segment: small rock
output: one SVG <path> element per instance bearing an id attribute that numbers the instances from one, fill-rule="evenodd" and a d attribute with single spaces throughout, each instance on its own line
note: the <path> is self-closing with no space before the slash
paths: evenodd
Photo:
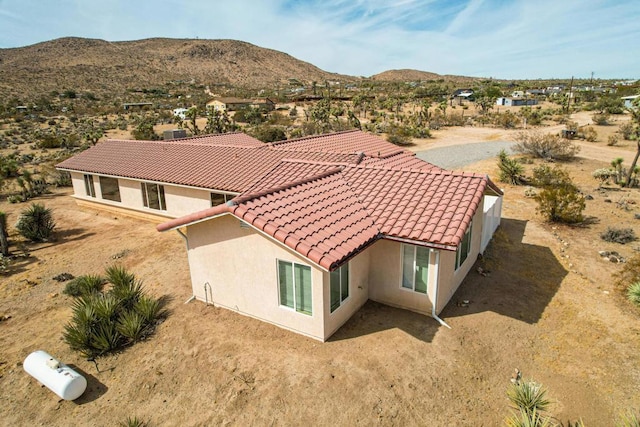
<path id="1" fill-rule="evenodd" d="M 598 252 L 601 257 L 607 257 L 612 254 L 611 253 L 610 251 L 600 251 Z"/>
<path id="2" fill-rule="evenodd" d="M 56 292 L 52 293 L 51 293 L 47 296 L 50 298 L 54 298 L 58 296 L 59 294 Z"/>
<path id="3" fill-rule="evenodd" d="M 604 202 L 607 203 L 612 203 L 612 200 L 610 199 L 604 199 Z"/>
<path id="4" fill-rule="evenodd" d="M 9 320 L 13 316 L 9 315 L 2 315 L 4 316 L 0 316 L 0 322 Z"/>
<path id="5" fill-rule="evenodd" d="M 608 295 L 609 295 L 609 291 L 603 291 L 603 294 Z"/>
<path id="6" fill-rule="evenodd" d="M 593 200 L 594 198 L 594 197 L 590 195 L 586 195 L 585 198 L 585 200 Z"/>
<path id="7" fill-rule="evenodd" d="M 74 277 L 72 274 L 65 272 L 63 273 L 61 273 L 53 277 L 53 280 L 60 282 L 68 281 L 74 279 Z"/>
<path id="8" fill-rule="evenodd" d="M 640 219 L 640 213 L 636 213 L 635 215 L 634 213 L 634 218 L 636 219 Z"/>

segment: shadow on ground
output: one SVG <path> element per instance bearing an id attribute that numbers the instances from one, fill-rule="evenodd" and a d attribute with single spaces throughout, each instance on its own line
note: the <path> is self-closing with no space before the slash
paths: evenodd
<path id="1" fill-rule="evenodd" d="M 102 383 L 94 376 L 84 371 L 80 368 L 72 364 L 68 364 L 69 367 L 74 370 L 81 375 L 84 376 L 87 381 L 87 387 L 84 393 L 78 398 L 73 401 L 75 404 L 82 405 L 96 400 L 106 393 L 108 391 L 108 387 Z"/>
<path id="2" fill-rule="evenodd" d="M 430 317 L 402 309 L 395 308 L 369 300 L 366 304 L 351 317 L 328 341 L 337 341 L 349 339 L 393 329 L 399 329 L 416 338 L 425 342 L 431 342 L 440 325 L 436 320 Z"/>
<path id="3" fill-rule="evenodd" d="M 555 295 L 568 272 L 563 267 L 549 248 L 523 242 L 527 221 L 503 218 L 501 224 L 484 254 L 483 260 L 478 260 L 448 304 L 439 316 L 444 319 L 489 311 L 493 312 L 532 324 L 539 321 L 543 312 Z M 488 276 L 483 276 L 478 273 L 478 266 L 488 271 Z"/>

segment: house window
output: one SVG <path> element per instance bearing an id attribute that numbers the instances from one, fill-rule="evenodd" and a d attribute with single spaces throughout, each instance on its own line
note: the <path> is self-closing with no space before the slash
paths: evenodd
<path id="1" fill-rule="evenodd" d="M 427 294 L 428 274 L 430 249 L 420 246 L 406 244 L 402 244 L 402 287 L 417 292 Z"/>
<path id="2" fill-rule="evenodd" d="M 84 177 L 84 182 L 86 195 L 92 197 L 96 197 L 94 184 L 93 177 L 92 175 L 85 174 Z"/>
<path id="3" fill-rule="evenodd" d="M 166 210 L 166 205 L 164 187 L 165 186 L 153 183 L 145 183 L 141 183 L 143 203 L 144 206 L 153 209 L 162 210 Z"/>
<path id="4" fill-rule="evenodd" d="M 235 196 L 226 194 L 212 192 L 210 196 L 211 203 L 211 207 L 213 207 L 227 202 L 233 198 Z"/>
<path id="5" fill-rule="evenodd" d="M 330 308 L 331 312 L 335 311 L 349 296 L 349 262 L 334 271 L 330 272 Z"/>
<path id="6" fill-rule="evenodd" d="M 109 177 L 99 176 L 102 198 L 108 200 L 119 202 L 121 201 L 119 188 L 118 179 Z"/>
<path id="7" fill-rule="evenodd" d="M 312 315 L 312 297 L 311 274 L 311 267 L 286 261 L 278 260 L 278 272 L 279 284 L 280 304 L 293 309 L 301 313 Z"/>
<path id="8" fill-rule="evenodd" d="M 463 237 L 457 249 L 456 254 L 456 264 L 455 268 L 456 270 L 463 264 L 471 250 L 472 223 L 470 224 Z"/>

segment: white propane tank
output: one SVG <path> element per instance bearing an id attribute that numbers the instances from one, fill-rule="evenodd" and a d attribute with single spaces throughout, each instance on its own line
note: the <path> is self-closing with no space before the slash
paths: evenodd
<path id="1" fill-rule="evenodd" d="M 45 351 L 39 350 L 28 355 L 24 361 L 23 366 L 25 371 L 60 397 L 65 400 L 74 400 L 81 396 L 86 389 L 87 385 L 86 379 L 81 375 L 66 365 L 54 358 Z"/>

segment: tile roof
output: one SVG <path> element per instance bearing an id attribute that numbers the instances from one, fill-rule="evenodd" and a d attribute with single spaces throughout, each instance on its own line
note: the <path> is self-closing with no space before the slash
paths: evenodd
<path id="1" fill-rule="evenodd" d="M 438 170 L 403 169 L 363 165 L 335 166 L 305 162 L 283 161 L 252 186 L 251 190 L 235 198 L 227 204 L 158 225 L 158 230 L 164 231 L 193 223 L 228 212 L 249 223 L 327 269 L 334 269 L 363 248 L 378 238 L 396 239 L 451 250 L 456 249 L 480 204 L 485 190 L 490 181 L 486 176 Z"/>
<path id="2" fill-rule="evenodd" d="M 285 158 L 341 163 L 354 163 L 357 159 L 357 155 L 293 152 L 274 150 L 263 144 L 258 147 L 247 147 L 199 142 L 182 142 L 185 140 L 155 141 L 108 140 L 56 165 L 61 169 L 190 186 L 236 192 L 243 192 L 258 178 L 263 175 Z"/>
<path id="3" fill-rule="evenodd" d="M 328 134 L 312 136 L 291 140 L 282 141 L 271 143 L 274 149 L 278 150 L 282 149 L 286 150 L 310 152 L 316 152 L 339 153 L 346 154 L 363 152 L 368 157 L 385 157 L 402 153 L 407 151 L 382 139 L 382 138 L 357 130 L 351 130 L 349 131 L 339 132 Z"/>

